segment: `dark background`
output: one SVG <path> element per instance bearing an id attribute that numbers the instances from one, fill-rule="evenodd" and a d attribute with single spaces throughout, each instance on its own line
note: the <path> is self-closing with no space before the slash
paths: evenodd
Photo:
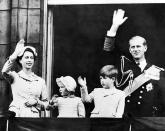
<path id="1" fill-rule="evenodd" d="M 158 66 L 165 68 L 165 59 L 164 61 L 165 53 L 165 4 L 107 4 L 105 5 L 63 5 L 53 6 L 54 14 L 54 50 L 53 81 L 52 85 L 53 89 L 53 94 L 58 94 L 58 88 L 55 82 L 56 78 L 61 76 L 69 75 L 73 77 L 77 80 L 77 77 L 80 75 L 87 77 L 88 89 L 89 93 L 95 88 L 100 87 L 99 78 L 98 74 L 101 67 L 102 66 L 101 61 L 104 59 L 101 54 L 103 46 L 105 36 L 107 31 L 111 26 L 112 22 L 113 11 L 120 8 L 126 10 L 125 16 L 128 17 L 127 21 L 119 28 L 116 39 L 116 44 L 119 49 L 128 54 L 128 42 L 131 37 L 135 35 L 140 35 L 147 39 L 148 47 L 147 59 Z M 90 111 L 93 107 L 91 105 L 87 105 L 87 117 Z M 76 95 L 80 97 L 79 85 L 76 91 Z"/>

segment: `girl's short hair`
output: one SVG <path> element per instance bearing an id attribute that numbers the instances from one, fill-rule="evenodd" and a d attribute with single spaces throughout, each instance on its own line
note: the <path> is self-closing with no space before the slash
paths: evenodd
<path id="1" fill-rule="evenodd" d="M 105 76 L 110 78 L 114 77 L 116 80 L 118 73 L 118 72 L 117 68 L 113 65 L 106 65 L 102 67 L 100 71 L 100 76 L 106 77 Z"/>

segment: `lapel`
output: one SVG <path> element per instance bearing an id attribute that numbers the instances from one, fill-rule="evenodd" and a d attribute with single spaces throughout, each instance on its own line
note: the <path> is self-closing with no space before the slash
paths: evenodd
<path id="1" fill-rule="evenodd" d="M 146 66 L 143 71 L 144 73 L 144 70 L 145 70 L 152 66 L 152 64 L 147 62 L 147 65 Z"/>
<path id="2" fill-rule="evenodd" d="M 18 74 L 19 77 L 25 80 L 30 82 L 34 81 L 38 81 L 39 80 L 37 75 L 36 75 L 32 72 L 29 76 L 27 75 L 21 70 Z"/>
<path id="3" fill-rule="evenodd" d="M 113 95 L 117 93 L 117 89 L 115 88 L 113 89 L 104 89 L 103 92 L 103 97 L 110 96 L 108 95 Z"/>

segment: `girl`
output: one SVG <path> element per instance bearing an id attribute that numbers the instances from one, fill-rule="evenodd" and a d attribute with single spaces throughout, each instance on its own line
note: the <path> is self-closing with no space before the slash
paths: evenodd
<path id="1" fill-rule="evenodd" d="M 81 100 L 81 98 L 75 96 L 74 93 L 77 85 L 75 80 L 70 76 L 64 76 L 66 77 L 61 76 L 61 77 L 56 79 L 57 84 L 59 87 L 59 91 L 61 95 L 61 97 L 53 96 L 49 103 L 48 109 L 53 106 L 54 107 L 58 107 L 58 111 L 59 113 L 58 117 L 85 117 L 85 110 L 84 105 Z"/>

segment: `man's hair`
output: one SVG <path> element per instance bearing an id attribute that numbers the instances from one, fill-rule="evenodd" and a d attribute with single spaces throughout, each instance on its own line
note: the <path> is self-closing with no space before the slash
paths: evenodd
<path id="1" fill-rule="evenodd" d="M 129 44 L 132 42 L 130 41 L 134 41 L 138 39 L 142 41 L 143 41 L 143 45 L 147 46 L 147 44 L 146 39 L 140 36 L 134 36 L 129 40 Z"/>
<path id="2" fill-rule="evenodd" d="M 106 65 L 102 67 L 100 71 L 100 76 L 106 77 L 105 76 L 110 78 L 114 77 L 116 80 L 118 73 L 118 72 L 117 68 L 113 65 Z"/>

